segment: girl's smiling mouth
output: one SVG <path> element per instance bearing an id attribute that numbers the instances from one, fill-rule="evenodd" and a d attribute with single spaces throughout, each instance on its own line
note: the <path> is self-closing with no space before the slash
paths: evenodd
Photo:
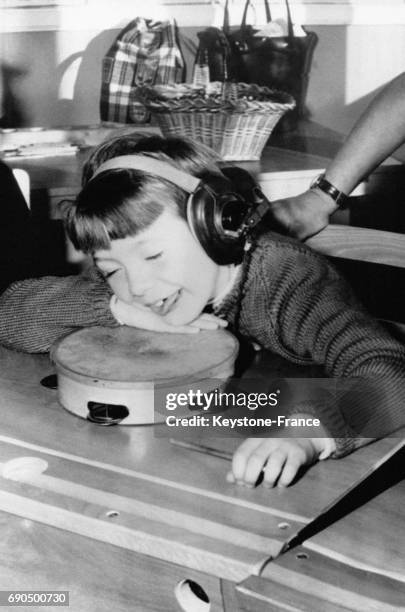
<path id="1" fill-rule="evenodd" d="M 177 302 L 181 294 L 181 288 L 165 298 L 163 298 L 151 304 L 149 307 L 154 313 L 160 316 L 165 316 L 174 306 Z"/>

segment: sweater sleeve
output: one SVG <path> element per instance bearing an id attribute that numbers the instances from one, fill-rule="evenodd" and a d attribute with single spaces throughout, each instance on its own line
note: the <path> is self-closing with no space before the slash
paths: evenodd
<path id="1" fill-rule="evenodd" d="M 321 420 L 336 440 L 338 457 L 373 439 L 391 434 L 405 424 L 405 345 L 398 341 L 361 306 L 344 280 L 326 259 L 302 245 L 288 244 L 282 249 L 274 249 L 271 255 L 273 263 L 269 266 L 269 254 L 263 254 L 256 272 L 256 283 L 269 289 L 265 300 L 268 316 L 266 325 L 262 325 L 261 335 L 267 336 L 267 347 L 298 363 L 315 363 L 323 366 L 327 375 L 335 379 L 335 392 L 330 402 L 317 410 Z"/>
<path id="2" fill-rule="evenodd" d="M 96 325 L 116 326 L 117 324 L 109 308 L 111 293 L 108 286 L 94 269 L 80 275 L 62 277 L 50 276 L 14 282 L 0 297 L 0 343 L 10 348 L 32 353 L 47 352 L 55 341 L 78 328 Z"/>

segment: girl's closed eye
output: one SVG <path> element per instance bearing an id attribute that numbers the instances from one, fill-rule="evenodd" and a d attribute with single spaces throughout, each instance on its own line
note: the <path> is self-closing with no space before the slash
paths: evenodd
<path id="1" fill-rule="evenodd" d="M 118 269 L 104 273 L 104 277 L 107 279 L 111 277 L 117 272 L 118 272 L 119 269 Z"/>
<path id="2" fill-rule="evenodd" d="M 155 260 L 160 258 L 163 254 L 163 251 L 162 251 L 155 254 L 147 256 L 144 258 L 148 261 L 151 260 Z"/>
<path id="3" fill-rule="evenodd" d="M 104 270 L 99 267 L 98 269 L 105 280 L 106 280 L 112 277 L 115 273 L 119 271 L 119 268 L 118 268 L 111 270 Z"/>

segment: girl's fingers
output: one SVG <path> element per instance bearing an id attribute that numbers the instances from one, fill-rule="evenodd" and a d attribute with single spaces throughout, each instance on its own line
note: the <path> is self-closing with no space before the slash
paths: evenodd
<path id="1" fill-rule="evenodd" d="M 231 483 L 235 483 L 235 479 L 234 475 L 232 471 L 230 471 L 226 474 L 226 478 L 227 482 Z"/>
<path id="2" fill-rule="evenodd" d="M 164 318 L 151 311 L 149 307 L 144 306 L 140 304 L 126 304 L 117 298 L 111 305 L 111 309 L 114 316 L 120 323 L 135 327 L 152 331 L 174 333 L 194 334 L 201 330 L 213 330 L 227 326 L 227 321 L 208 313 L 204 313 L 189 324 L 177 326 L 167 323 Z"/>
<path id="3" fill-rule="evenodd" d="M 301 467 L 312 462 L 313 458 L 311 451 L 312 446 L 310 442 L 306 440 L 284 440 L 280 440 L 279 448 L 270 456 L 265 472 L 264 485 L 269 487 L 273 486 L 286 487 L 292 483 Z"/>
<path id="4" fill-rule="evenodd" d="M 277 451 L 273 451 L 274 445 L 273 440 L 267 440 L 259 446 L 252 452 L 247 461 L 243 480 L 247 485 L 254 486 L 257 482 L 266 465 L 270 457 L 277 453 Z"/>
<path id="5" fill-rule="evenodd" d="M 197 327 L 200 329 L 213 330 L 226 327 L 228 323 L 227 321 L 208 313 L 204 313 L 196 319 L 189 324 L 190 326 Z"/>
<path id="6" fill-rule="evenodd" d="M 195 334 L 199 332 L 201 330 L 197 327 L 191 327 L 190 325 L 182 326 L 177 326 L 177 327 L 169 325 L 165 325 L 167 326 L 162 326 L 161 328 L 153 330 L 153 331 L 157 331 L 171 333 L 191 334 Z"/>
<path id="7" fill-rule="evenodd" d="M 213 330 L 218 329 L 219 325 L 214 322 L 208 321 L 201 321 L 197 320 L 199 321 L 194 321 L 190 323 L 190 327 L 196 328 L 200 330 Z"/>
<path id="8" fill-rule="evenodd" d="M 252 486 L 256 484 L 261 472 L 263 472 L 263 486 L 268 487 L 287 487 L 293 482 L 302 466 L 309 465 L 315 461 L 320 452 L 312 439 L 256 438 L 247 438 L 235 452 L 232 463 L 232 470 L 227 476 L 227 481 Z"/>
<path id="9" fill-rule="evenodd" d="M 277 483 L 278 487 L 286 487 L 290 485 L 293 481 L 297 474 L 301 466 L 305 464 L 305 458 L 302 453 L 298 452 L 294 452 L 289 454 L 283 468 Z"/>
<path id="10" fill-rule="evenodd" d="M 225 326 L 229 323 L 228 322 L 220 317 L 211 313 L 204 313 L 204 312 L 197 318 L 200 319 L 208 320 L 212 320 L 216 321 Z"/>
<path id="11" fill-rule="evenodd" d="M 285 450 L 282 446 L 273 451 L 269 457 L 264 471 L 264 476 L 263 485 L 266 487 L 274 487 L 278 479 L 284 468 L 287 458 L 287 454 Z"/>
<path id="12" fill-rule="evenodd" d="M 232 472 L 237 483 L 243 483 L 245 478 L 245 473 L 247 465 L 249 458 L 255 450 L 259 447 L 263 440 L 259 438 L 247 438 L 239 447 L 236 451 L 233 456 L 232 463 Z"/>

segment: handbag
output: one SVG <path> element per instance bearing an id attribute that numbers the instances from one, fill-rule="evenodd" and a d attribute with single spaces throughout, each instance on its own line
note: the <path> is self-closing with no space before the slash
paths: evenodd
<path id="1" fill-rule="evenodd" d="M 157 22 L 149 19 L 137 18 L 127 25 L 120 33 L 104 57 L 102 64 L 102 80 L 100 102 L 100 110 L 101 120 L 122 123 L 144 122 L 148 120 L 149 114 L 143 106 L 136 98 L 136 92 L 137 88 L 147 85 L 175 83 L 183 81 L 185 65 L 178 40 L 177 27 L 173 21 Z"/>
<path id="2" fill-rule="evenodd" d="M 229 25 L 228 0 L 225 5 L 223 30 L 230 46 L 228 72 L 231 79 L 239 82 L 254 83 L 274 89 L 278 89 L 291 94 L 296 101 L 296 108 L 288 114 L 293 113 L 297 118 L 305 116 L 305 101 L 313 53 L 318 39 L 315 33 L 304 30 L 306 36 L 295 36 L 288 0 L 285 0 L 287 23 L 287 32 L 286 36 L 269 37 L 257 36 L 257 31 L 253 26 L 246 23 L 248 9 L 251 4 L 251 0 L 246 0 L 240 29 L 232 32 Z M 270 9 L 268 0 L 264 0 L 267 24 L 272 21 Z"/>

